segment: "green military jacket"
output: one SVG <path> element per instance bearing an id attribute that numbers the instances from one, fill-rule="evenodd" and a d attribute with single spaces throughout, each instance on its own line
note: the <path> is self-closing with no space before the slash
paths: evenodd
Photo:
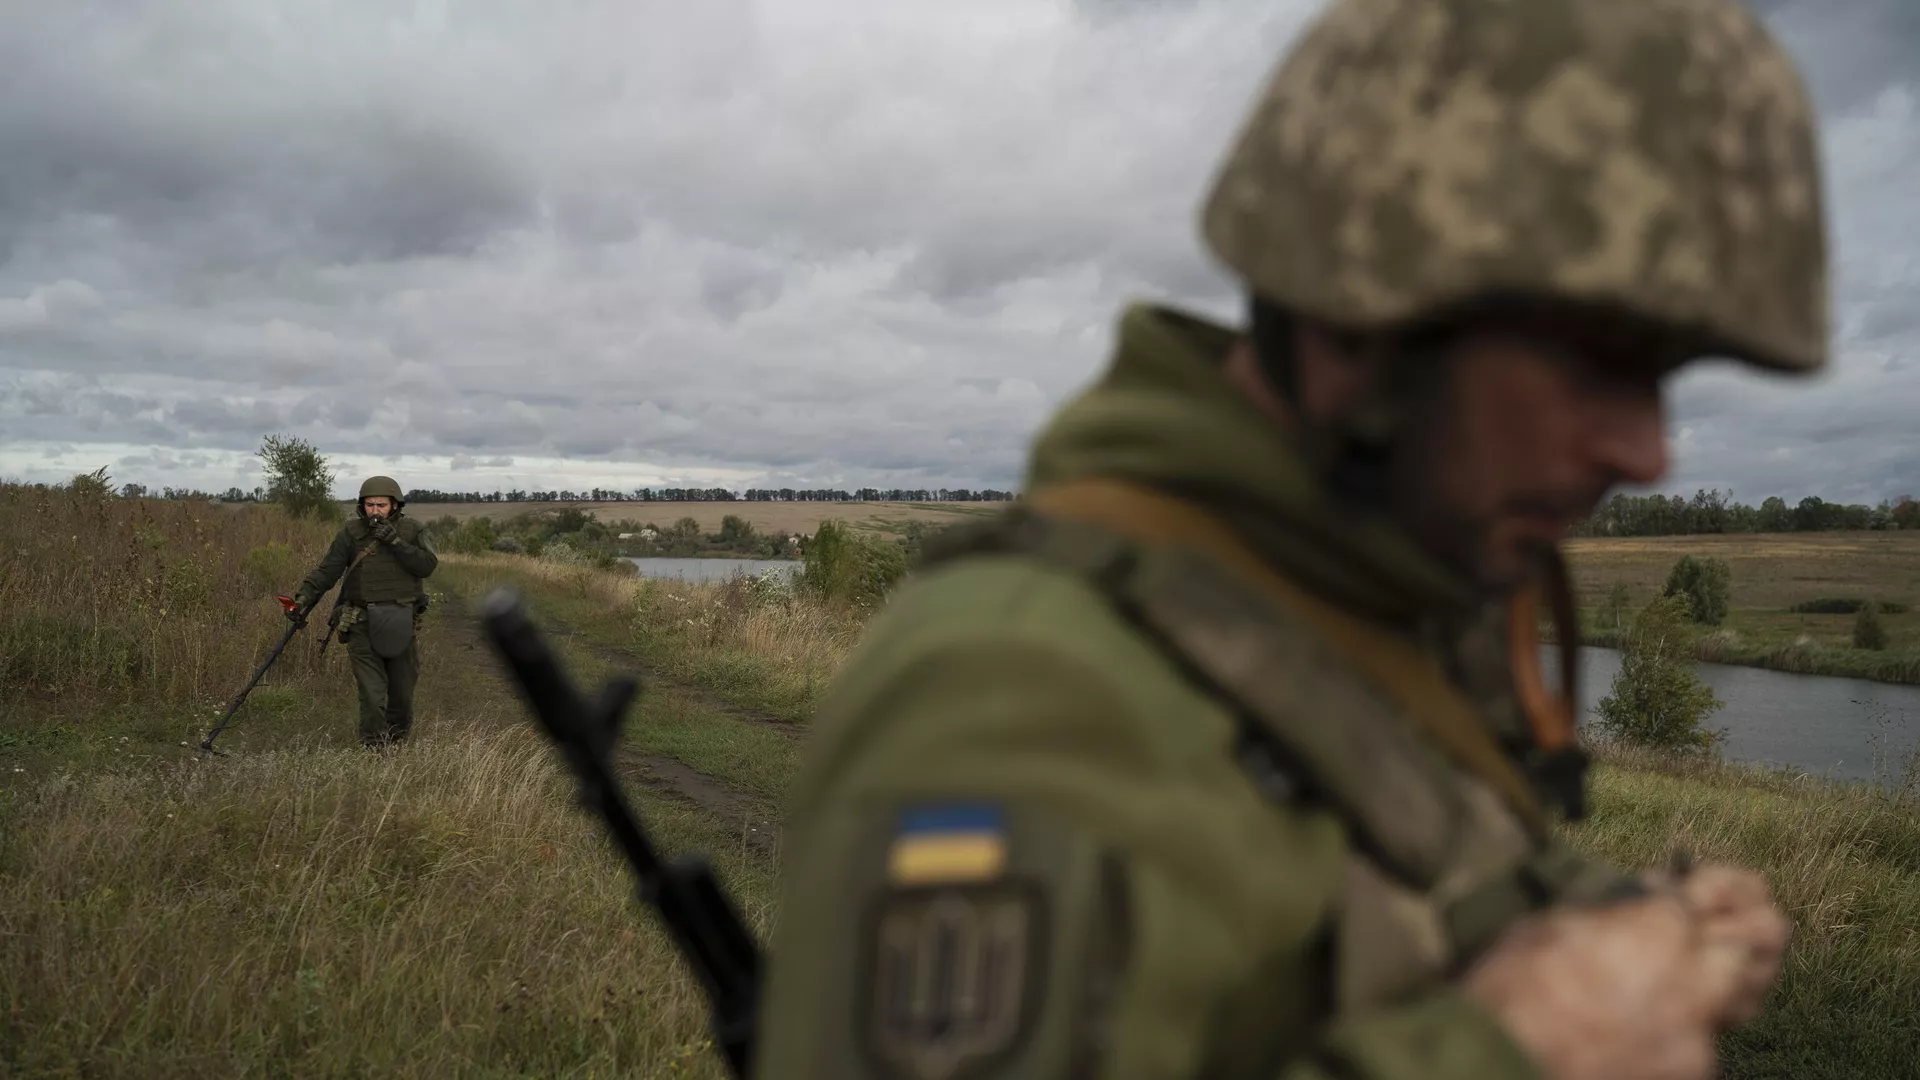
<path id="1" fill-rule="evenodd" d="M 384 544 L 372 538 L 366 518 L 356 517 L 348 520 L 335 537 L 320 563 L 305 577 L 295 598 L 301 604 L 323 595 L 344 577 L 341 600 L 348 605 L 363 605 L 370 602 L 415 600 L 424 595 L 424 580 L 437 569 L 437 555 L 422 524 L 398 510 L 389 518 L 398 533 L 393 542 Z"/>
<path id="2" fill-rule="evenodd" d="M 932 563 L 908 580 L 877 617 L 822 705 L 787 820 L 778 923 L 764 995 L 757 1073 L 764 1078 L 1251 1080 L 1516 1080 L 1540 1074 L 1498 1025 L 1450 982 L 1472 955 L 1529 908 L 1618 886 L 1623 876 L 1558 845 L 1513 755 L 1527 743 L 1500 679 L 1484 672 L 1486 635 L 1504 633 L 1458 584 L 1384 524 L 1347 520 L 1326 505 L 1280 435 L 1218 376 L 1230 332 L 1163 308 L 1129 310 L 1110 371 L 1055 418 L 1035 447 L 1025 501 L 1066 521 L 1045 536 Z"/>

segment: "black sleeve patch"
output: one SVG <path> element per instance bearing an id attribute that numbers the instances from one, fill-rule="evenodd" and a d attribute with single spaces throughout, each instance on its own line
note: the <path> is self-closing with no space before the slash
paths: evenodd
<path id="1" fill-rule="evenodd" d="M 884 882 L 865 918 L 861 1027 L 865 1052 L 881 1074 L 894 1080 L 957 1080 L 1007 1062 L 1030 1033 L 1043 1005 L 1048 910 L 1042 879 L 1009 862 L 1009 834 L 999 806 L 977 804 L 916 807 L 898 815 L 885 857 Z"/>

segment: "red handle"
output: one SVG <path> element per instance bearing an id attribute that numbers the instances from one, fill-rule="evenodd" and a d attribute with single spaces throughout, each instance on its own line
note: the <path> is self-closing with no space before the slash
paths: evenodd
<path id="1" fill-rule="evenodd" d="M 298 603 L 291 597 L 283 595 L 277 595 L 276 598 L 282 606 L 285 611 L 292 612 L 298 608 Z"/>

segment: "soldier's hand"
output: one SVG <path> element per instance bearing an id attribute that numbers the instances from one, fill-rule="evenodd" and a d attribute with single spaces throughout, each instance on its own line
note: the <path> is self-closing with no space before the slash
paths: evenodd
<path id="1" fill-rule="evenodd" d="M 397 529 L 384 517 L 371 517 L 369 526 L 370 534 L 376 539 L 383 543 L 391 544 L 397 537 Z"/>
<path id="2" fill-rule="evenodd" d="M 1664 886 L 1647 898 L 1605 907 L 1556 909 L 1516 924 L 1468 973 L 1464 985 L 1555 1080 L 1708 1080 L 1715 1072 L 1714 1037 L 1722 1029 L 1750 1017 L 1776 973 L 1786 925 L 1755 876 L 1722 868 L 1704 868 L 1677 886 Z"/>
<path id="3" fill-rule="evenodd" d="M 1790 922 L 1775 904 L 1764 878 L 1750 871 L 1722 865 L 1706 865 L 1692 872 L 1678 886 L 1680 893 L 1692 905 L 1703 924 L 1704 946 L 1710 964 L 1719 968 L 1728 985 L 1719 1021 L 1726 1028 L 1752 1020 L 1779 974 L 1790 932 Z"/>

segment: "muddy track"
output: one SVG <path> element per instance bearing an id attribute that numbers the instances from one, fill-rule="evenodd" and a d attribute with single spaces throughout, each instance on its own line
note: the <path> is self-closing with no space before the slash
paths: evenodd
<path id="1" fill-rule="evenodd" d="M 712 691 L 664 674 L 630 652 L 586 640 L 575 627 L 549 616 L 543 616 L 541 621 L 548 633 L 558 638 L 563 638 L 616 670 L 633 674 L 641 680 L 643 687 L 656 687 L 689 700 L 703 709 L 776 731 L 789 738 L 799 738 L 805 734 L 802 726 L 761 711 L 739 705 Z"/>
<path id="2" fill-rule="evenodd" d="M 771 859 L 778 856 L 780 825 L 758 798 L 739 791 L 696 770 L 675 758 L 627 749 L 619 754 L 620 771 L 654 793 L 695 807 L 719 819 L 731 828 L 738 829 L 746 846 Z"/>
<path id="3" fill-rule="evenodd" d="M 757 853 L 768 858 L 776 857 L 779 843 L 779 825 L 762 800 L 703 773 L 677 759 L 628 747 L 618 750 L 616 764 L 621 775 L 658 796 L 698 809 L 741 831 L 744 842 Z M 464 597 L 448 593 L 440 606 L 445 647 L 466 651 L 482 649 L 478 620 Z M 631 670 L 632 659 L 612 650 L 592 649 L 602 659 L 616 667 Z M 575 637 L 571 632 L 550 622 L 551 634 Z M 740 710 L 725 709 L 731 715 L 740 715 Z"/>

